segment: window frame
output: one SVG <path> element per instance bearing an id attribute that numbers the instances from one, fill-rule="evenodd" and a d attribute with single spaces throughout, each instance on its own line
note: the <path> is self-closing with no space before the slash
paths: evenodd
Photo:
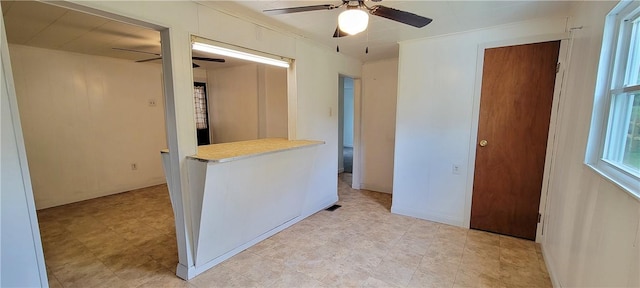
<path id="1" fill-rule="evenodd" d="M 640 174 L 629 170 L 605 158 L 609 148 L 607 139 L 610 133 L 618 132 L 611 118 L 614 107 L 614 96 L 624 92 L 640 91 L 640 85 L 625 86 L 625 78 L 629 71 L 628 62 L 630 45 L 632 40 L 632 22 L 625 24 L 625 19 L 638 19 L 640 15 L 640 3 L 636 1 L 622 1 L 608 14 L 606 19 L 598 72 L 592 122 L 585 161 L 588 166 L 629 193 L 640 201 Z M 621 69 L 619 65 L 624 65 Z"/>

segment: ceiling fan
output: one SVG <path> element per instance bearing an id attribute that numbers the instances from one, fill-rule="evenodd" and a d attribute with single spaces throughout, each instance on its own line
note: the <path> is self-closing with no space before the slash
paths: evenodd
<path id="1" fill-rule="evenodd" d="M 382 17 L 418 28 L 421 28 L 432 22 L 432 19 L 408 12 L 380 5 L 369 6 L 365 4 L 365 0 L 343 0 L 340 5 L 329 4 L 273 9 L 263 10 L 264 13 L 272 15 L 322 10 L 332 10 L 346 6 L 347 11 L 342 12 L 339 18 L 339 25 L 334 32 L 333 37 L 342 37 L 356 34 L 366 29 L 368 18 L 365 11 L 372 15 Z M 360 14 L 365 14 L 363 22 L 364 27 L 360 27 L 357 32 L 353 33 L 346 31 L 342 25 L 343 18 L 348 21 L 353 19 L 347 19 L 360 16 L 348 15 L 344 13 L 349 11 L 356 11 Z M 383 0 L 370 0 L 373 2 L 379 2 Z"/>
<path id="2" fill-rule="evenodd" d="M 161 54 L 151 52 L 136 50 L 134 49 L 120 48 L 115 47 L 111 49 L 132 52 L 147 54 L 155 55 L 157 57 L 146 59 L 134 61 L 139 63 L 153 61 L 162 59 L 162 58 Z M 194 60 L 205 61 L 223 63 L 225 62 L 225 59 L 217 58 L 199 57 L 193 56 L 192 59 Z M 197 68 L 201 66 L 197 64 L 192 62 L 192 68 Z"/>

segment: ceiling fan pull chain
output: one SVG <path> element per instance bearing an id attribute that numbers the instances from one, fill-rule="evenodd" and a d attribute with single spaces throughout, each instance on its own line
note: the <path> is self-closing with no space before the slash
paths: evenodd
<path id="1" fill-rule="evenodd" d="M 340 52 L 339 45 L 339 39 L 340 41 L 339 36 L 340 38 L 339 33 L 340 32 L 339 28 L 336 28 L 336 32 L 334 33 L 334 37 L 336 45 L 336 52 L 338 53 Z"/>
<path id="2" fill-rule="evenodd" d="M 368 51 L 369 36 L 369 29 L 367 29 L 367 45 L 365 50 L 365 54 L 369 54 L 368 53 L 369 49 Z"/>

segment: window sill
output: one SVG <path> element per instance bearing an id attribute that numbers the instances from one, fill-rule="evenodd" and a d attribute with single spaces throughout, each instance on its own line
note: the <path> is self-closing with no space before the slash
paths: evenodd
<path id="1" fill-rule="evenodd" d="M 631 197 L 640 202 L 640 192 L 638 187 L 637 186 L 634 190 L 633 188 L 635 187 L 630 187 L 627 185 L 611 177 L 604 172 L 593 165 L 588 163 L 584 164 L 597 174 L 615 185 L 630 195 Z"/>

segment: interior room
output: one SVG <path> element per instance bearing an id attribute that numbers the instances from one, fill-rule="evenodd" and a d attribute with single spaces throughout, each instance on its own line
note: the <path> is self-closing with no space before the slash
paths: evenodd
<path id="1" fill-rule="evenodd" d="M 640 83 L 639 4 L 635 1 L 157 1 L 80 1 L 50 2 L 2 0 L 2 78 L 1 261 L 0 286 L 7 287 L 315 287 L 334 286 L 389 287 L 640 287 L 640 151 Z M 197 45 L 227 48 L 281 67 L 196 49 Z M 348 11 L 365 14 L 364 26 L 354 31 L 338 20 Z M 351 156 L 351 174 L 344 160 Z"/>
<path id="2" fill-rule="evenodd" d="M 250 140 L 265 138 L 287 138 L 288 134 L 287 105 L 287 69 L 247 61 L 237 61 L 238 64 L 204 70 L 209 89 L 208 104 L 211 117 L 209 121 L 211 128 L 210 134 L 211 144 Z"/>
<path id="3" fill-rule="evenodd" d="M 193 50 L 194 59 L 194 63 L 200 63 L 193 67 L 193 77 L 196 87 L 200 85 L 205 93 L 205 108 L 202 127 L 206 127 L 206 132 L 198 126 L 198 145 L 203 145 L 224 143 L 269 138 L 288 138 L 287 68 L 273 66 L 249 60 L 241 59 L 213 53 L 204 53 L 197 50 Z M 202 61 L 207 59 L 212 61 Z"/>

